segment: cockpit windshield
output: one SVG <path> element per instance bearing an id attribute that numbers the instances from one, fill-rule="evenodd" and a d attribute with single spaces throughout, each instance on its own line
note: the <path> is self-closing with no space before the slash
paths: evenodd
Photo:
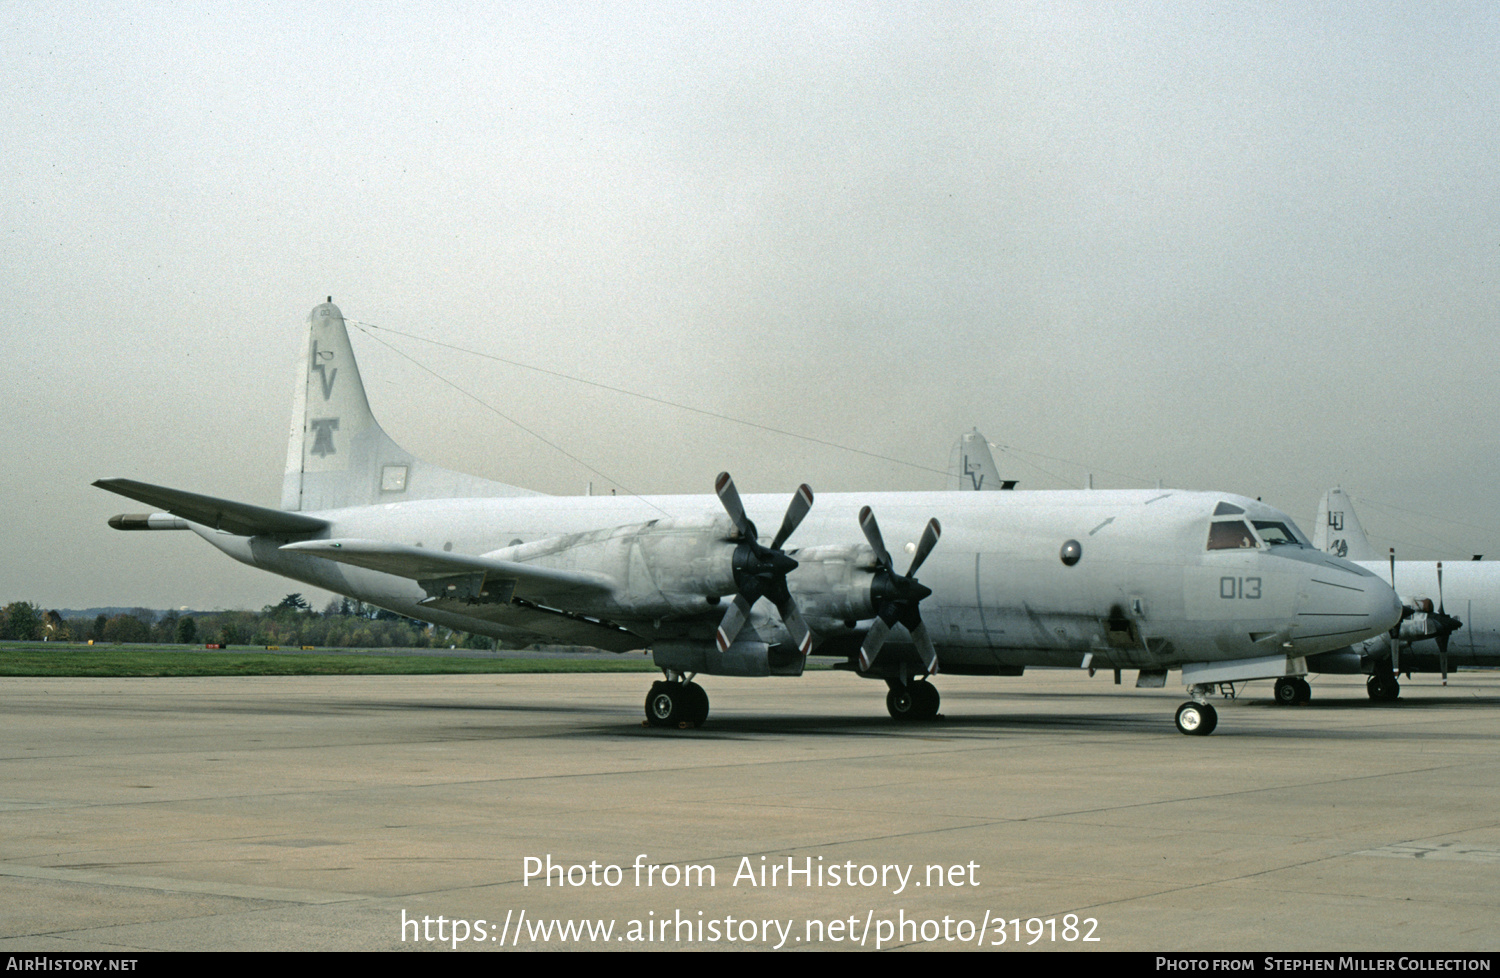
<path id="1" fill-rule="evenodd" d="M 1258 541 L 1248 524 L 1243 520 L 1219 520 L 1212 523 L 1207 545 L 1207 550 L 1250 549 L 1258 547 Z"/>
<path id="2" fill-rule="evenodd" d="M 1308 541 L 1289 520 L 1222 519 L 1229 504 L 1221 504 L 1220 511 L 1214 515 L 1221 517 L 1211 522 L 1207 545 L 1207 550 L 1254 549 L 1263 545 L 1309 547 Z"/>

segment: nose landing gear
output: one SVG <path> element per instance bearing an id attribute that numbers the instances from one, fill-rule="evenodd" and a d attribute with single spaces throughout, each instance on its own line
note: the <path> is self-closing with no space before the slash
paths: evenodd
<path id="1" fill-rule="evenodd" d="M 1176 725 L 1181 734 L 1205 736 L 1213 732 L 1217 724 L 1217 712 L 1209 703 L 1199 703 L 1190 701 L 1181 705 L 1176 712 Z"/>

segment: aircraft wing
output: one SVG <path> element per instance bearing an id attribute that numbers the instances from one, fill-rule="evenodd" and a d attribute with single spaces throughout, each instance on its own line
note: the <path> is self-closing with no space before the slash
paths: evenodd
<path id="1" fill-rule="evenodd" d="M 325 539 L 285 544 L 279 550 L 301 553 L 413 580 L 428 593 L 424 606 L 510 626 L 532 632 L 541 640 L 587 645 L 613 651 L 629 651 L 642 647 L 641 639 L 615 624 L 557 610 L 614 591 L 614 584 L 607 576 L 546 568 L 516 562 L 361 539 Z"/>
<path id="2" fill-rule="evenodd" d="M 280 550 L 312 555 L 421 582 L 437 581 L 483 574 L 486 584 L 511 583 L 515 595 L 529 601 L 562 606 L 585 597 L 594 597 L 614 590 L 613 581 L 603 575 L 538 567 L 527 564 L 361 539 L 318 539 L 283 545 Z M 449 593 L 457 589 L 444 587 Z"/>
<path id="3" fill-rule="evenodd" d="M 262 534 L 305 534 L 320 531 L 328 525 L 326 521 L 300 513 L 277 510 L 125 479 L 101 479 L 92 484 L 98 487 L 150 505 L 183 519 L 238 535 L 251 536 Z"/>

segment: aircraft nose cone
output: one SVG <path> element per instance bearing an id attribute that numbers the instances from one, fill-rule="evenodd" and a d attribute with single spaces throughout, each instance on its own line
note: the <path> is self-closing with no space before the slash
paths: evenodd
<path id="1" fill-rule="evenodd" d="M 1378 588 L 1370 588 L 1370 599 L 1372 608 L 1371 615 L 1372 620 L 1382 623 L 1382 630 L 1387 631 L 1398 624 L 1403 613 L 1403 607 L 1399 596 L 1389 584 L 1380 580 Z"/>
<path id="2" fill-rule="evenodd" d="M 1304 654 L 1326 651 L 1383 634 L 1400 621 L 1402 610 L 1399 597 L 1389 584 L 1378 576 L 1355 565 L 1337 558 L 1325 557 L 1304 579 L 1297 645 Z"/>

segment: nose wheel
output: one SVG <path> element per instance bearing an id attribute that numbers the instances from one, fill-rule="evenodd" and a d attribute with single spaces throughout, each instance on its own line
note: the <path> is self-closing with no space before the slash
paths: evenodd
<path id="1" fill-rule="evenodd" d="M 1217 713 L 1210 704 L 1190 701 L 1181 705 L 1176 712 L 1176 726 L 1181 733 L 1189 735 L 1205 736 L 1213 732 L 1217 724 Z"/>

